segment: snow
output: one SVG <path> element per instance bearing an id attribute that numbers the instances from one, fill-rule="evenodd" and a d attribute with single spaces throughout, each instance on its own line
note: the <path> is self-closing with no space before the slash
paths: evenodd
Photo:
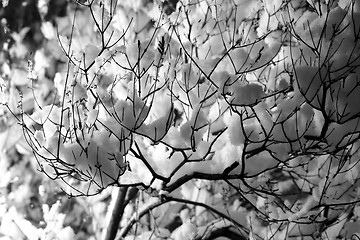
<path id="1" fill-rule="evenodd" d="M 172 106 L 173 108 L 173 100 L 168 92 L 164 91 L 160 91 L 155 94 L 150 107 L 149 116 L 148 121 L 146 123 L 153 121 L 154 121 L 163 117 L 168 117 L 171 112 L 173 111 Z"/>
<path id="2" fill-rule="evenodd" d="M 334 150 L 338 147 L 342 147 L 346 146 L 350 142 L 354 140 L 359 137 L 359 133 L 358 132 L 360 128 L 359 123 L 359 119 L 354 119 L 342 124 L 335 123 L 331 123 L 328 129 L 326 137 L 328 143 L 329 149 L 330 150 Z"/>
<path id="3" fill-rule="evenodd" d="M 221 149 L 216 149 L 215 153 L 212 159 L 214 165 L 211 168 L 211 173 L 221 173 L 229 166 L 235 162 L 239 162 L 241 158 L 242 154 L 243 146 L 235 146 L 228 142 L 226 142 L 222 147 Z"/>
<path id="4" fill-rule="evenodd" d="M 95 177 L 95 181 L 101 185 L 106 186 L 114 182 L 116 182 L 122 171 L 121 168 L 125 168 L 125 165 L 122 154 L 119 152 L 114 151 L 114 143 L 107 141 L 100 143 L 104 145 L 100 145 L 94 140 L 90 140 L 87 144 L 83 143 L 84 146 L 80 146 L 79 144 L 65 144 L 63 151 L 60 153 L 63 157 L 64 160 L 71 164 L 76 164 L 76 168 L 85 173 L 91 173 L 91 175 Z"/>
<path id="5" fill-rule="evenodd" d="M 278 9 L 282 2 L 278 0 L 274 1 L 269 1 L 269 0 L 264 2 L 265 4 L 266 10 L 261 13 L 259 22 L 259 26 L 257 29 L 257 34 L 259 37 L 263 36 L 276 29 L 278 25 L 278 21 L 274 15 L 274 14 Z"/>
<path id="6" fill-rule="evenodd" d="M 270 15 L 272 15 L 277 12 L 282 5 L 282 0 L 274 0 L 276 1 L 269 0 L 265 0 L 264 3 L 266 10 L 266 12 Z"/>
<path id="7" fill-rule="evenodd" d="M 327 105 L 327 111 L 329 114 L 329 118 L 337 122 L 341 123 L 346 122 L 354 117 L 359 116 L 360 112 L 358 108 L 358 104 L 360 100 L 360 89 L 359 84 L 360 78 L 360 70 L 356 73 L 351 73 L 344 79 L 338 81 L 331 85 L 330 95 L 329 97 L 329 101 Z"/>
<path id="8" fill-rule="evenodd" d="M 343 29 L 346 25 L 346 21 L 345 20 L 347 13 L 347 11 L 339 7 L 336 7 L 331 10 L 327 19 L 325 20 L 327 21 L 326 24 L 325 29 L 326 27 L 325 34 L 325 39 L 327 40 L 331 40 L 332 37 L 338 33 L 335 32 L 339 29 Z"/>
<path id="9" fill-rule="evenodd" d="M 74 81 L 74 83 L 72 85 L 73 89 L 72 90 L 72 98 L 73 102 L 84 101 L 86 98 L 87 100 L 87 91 L 85 87 L 81 85 L 81 83 Z"/>
<path id="10" fill-rule="evenodd" d="M 220 174 L 235 162 L 240 165 L 228 175 L 245 172 L 245 178 L 233 180 L 241 191 L 249 190 L 253 203 L 270 218 L 290 221 L 286 227 L 293 233 L 313 232 L 317 225 L 305 226 L 302 222 L 309 213 L 320 213 L 314 208 L 319 203 L 340 203 L 353 200 L 360 170 L 357 166 L 358 151 L 351 144 L 359 138 L 360 96 L 358 60 L 360 46 L 352 44 L 359 32 L 359 4 L 347 7 L 350 1 L 342 0 L 332 6 L 320 2 L 308 1 L 313 10 L 303 6 L 306 2 L 262 1 L 185 1 L 177 13 L 161 18 L 152 14 L 160 14 L 156 0 L 143 9 L 140 1 L 121 3 L 115 15 L 115 20 L 103 36 L 106 42 L 112 34 L 119 36 L 132 15 L 136 17 L 128 35 L 106 51 L 90 40 L 73 42 L 74 57 L 78 60 L 69 72 L 68 81 L 63 73 L 56 73 L 54 81 L 60 101 L 37 110 L 30 117 L 24 114 L 24 122 L 32 131 L 30 137 L 37 141 L 39 162 L 48 174 L 56 177 L 55 166 L 65 175 L 74 168 L 91 190 L 101 189 L 113 183 L 132 184 L 144 184 L 172 196 L 166 189 L 181 178 L 195 173 Z M 221 185 L 217 182 L 192 179 L 174 191 L 181 197 L 210 204 L 214 201 L 225 202 L 219 191 Z M 201 224 L 209 223 L 203 208 L 193 208 L 197 221 L 191 221 L 191 213 L 182 213 L 182 225 L 172 233 L 159 227 L 155 235 L 177 239 L 190 239 L 195 237 Z M 226 211 L 229 216 L 245 225 L 246 217 L 254 232 L 265 235 L 280 227 L 271 221 L 264 226 L 253 212 Z M 307 197 L 293 201 L 282 195 L 296 187 Z M 63 239 L 74 238 L 74 229 L 61 227 L 56 236 Z M 279 193 L 279 199 L 274 203 L 273 198 L 252 194 L 260 189 Z M 97 9 L 96 18 L 108 23 L 110 7 L 106 5 L 103 18 Z M 135 239 L 154 238 L 153 232 L 143 231 L 137 236 L 127 236 Z M 163 36 L 165 40 L 164 55 L 157 49 Z M 60 41 L 67 48 L 71 41 L 60 35 Z M 63 177 L 64 182 L 75 185 L 74 177 Z M 159 27 L 155 33 L 149 19 L 155 20 Z M 169 182 L 154 178 L 153 172 L 167 178 Z M 128 215 L 138 212 L 135 206 L 126 210 Z M 89 66 L 95 60 L 94 66 L 84 73 L 80 68 Z M 47 61 L 45 53 L 38 52 L 37 58 Z M 156 218 L 164 214 L 161 209 L 152 216 Z M 278 171 L 283 175 L 278 179 L 272 175 Z M 351 147 L 351 155 L 346 160 L 340 157 L 347 155 Z M 280 228 L 278 235 L 288 236 Z M 245 180 L 253 190 L 243 185 Z M 250 14 L 258 10 L 256 17 Z M 145 30 L 137 33 L 145 25 Z M 290 208 L 285 210 L 280 204 Z M 38 124 L 34 130 L 34 121 Z"/>
<path id="11" fill-rule="evenodd" d="M 189 240 L 194 239 L 197 234 L 197 228 L 194 224 L 189 221 L 184 223 L 171 234 L 171 238 L 172 238 L 175 240 Z"/>
<path id="12" fill-rule="evenodd" d="M 227 129 L 227 134 L 229 134 L 229 137 L 230 143 L 236 146 L 238 146 L 244 143 L 245 138 L 243 130 L 241 125 L 242 125 L 240 117 L 236 114 L 234 114 L 231 118 L 228 130 Z"/>
<path id="13" fill-rule="evenodd" d="M 249 53 L 243 48 L 235 48 L 234 50 L 230 51 L 230 58 L 234 64 L 234 71 L 236 72 L 240 72 L 245 70 L 249 68 L 250 63 L 249 62 Z"/>
<path id="14" fill-rule="evenodd" d="M 92 44 L 87 44 L 84 48 L 83 53 L 84 57 L 84 61 L 83 66 L 87 68 L 88 67 L 93 63 L 100 52 L 100 49 Z"/>
<path id="15" fill-rule="evenodd" d="M 244 172 L 249 176 L 253 176 L 258 174 L 268 169 L 272 169 L 279 164 L 279 161 L 271 156 L 268 152 L 262 152 L 258 154 L 245 160 L 245 170 Z"/>
<path id="16" fill-rule="evenodd" d="M 205 115 L 200 107 L 201 106 L 195 106 L 190 119 L 182 125 L 180 127 L 180 133 L 183 140 L 184 141 L 189 145 L 187 146 L 195 147 L 201 140 L 206 130 L 205 131 L 205 127 L 207 124 L 207 120 Z"/>
<path id="17" fill-rule="evenodd" d="M 186 142 L 184 142 L 181 136 L 181 133 L 179 129 L 173 126 L 168 130 L 165 140 L 164 138 L 164 141 L 168 144 L 176 148 L 180 148 L 181 149 L 187 147 Z"/>
<path id="18" fill-rule="evenodd" d="M 312 105 L 316 108 L 320 108 L 322 104 L 323 94 L 323 84 L 329 81 L 328 78 L 326 69 L 323 68 L 319 71 L 318 67 L 306 66 L 300 66 L 295 68 L 295 72 L 296 76 L 298 89 L 302 96 L 304 96 L 308 103 Z"/>
<path id="19" fill-rule="evenodd" d="M 339 7 L 343 8 L 341 9 L 345 9 L 347 8 L 352 4 L 356 5 L 355 6 L 355 9 L 358 9 L 360 2 L 357 0 L 353 1 L 349 0 L 339 0 L 338 3 Z"/>
<path id="20" fill-rule="evenodd" d="M 261 85 L 254 83 L 250 83 L 246 84 L 241 84 L 237 86 L 233 87 L 233 95 L 230 100 L 231 104 L 242 106 L 251 105 L 255 104 L 261 101 L 261 100 L 265 95 L 265 94 Z"/>
<path id="21" fill-rule="evenodd" d="M 97 120 L 99 112 L 97 109 L 93 109 L 89 110 L 89 111 L 87 115 L 86 122 L 87 126 L 92 127 L 95 123 L 96 119 Z"/>
<path id="22" fill-rule="evenodd" d="M 158 119 L 157 119 L 146 126 L 146 130 L 144 134 L 155 142 L 157 142 L 165 137 L 165 136 L 171 125 L 172 120 L 171 115 L 167 116 L 164 116 Z"/>
<path id="23" fill-rule="evenodd" d="M 44 146 L 46 144 L 46 140 L 44 136 L 44 133 L 40 131 L 35 131 L 34 136 L 34 137 L 37 141 L 39 145 L 40 143 L 40 146 Z"/>
<path id="24" fill-rule="evenodd" d="M 141 42 L 139 40 L 139 43 L 137 43 L 127 44 L 125 53 L 116 55 L 115 60 L 122 66 L 126 68 L 134 68 L 138 66 L 140 71 L 143 71 L 143 69 L 148 69 L 153 62 L 155 56 L 149 44 L 149 41 L 145 41 Z M 140 63 L 138 65 L 138 63 L 139 58 L 140 59 Z"/>
<path id="25" fill-rule="evenodd" d="M 318 200 L 317 202 L 312 196 L 309 196 L 305 201 L 303 205 L 300 209 L 301 210 L 297 211 L 294 208 L 295 212 L 292 216 L 290 216 L 288 220 L 291 221 L 295 221 L 304 216 L 308 214 L 310 210 L 318 204 Z"/>

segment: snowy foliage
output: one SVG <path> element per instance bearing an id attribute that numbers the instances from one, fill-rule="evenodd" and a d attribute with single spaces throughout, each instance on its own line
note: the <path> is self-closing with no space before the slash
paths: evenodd
<path id="1" fill-rule="evenodd" d="M 293 239 L 307 237 L 334 239 L 338 237 L 349 238 L 357 231 L 343 223 L 354 216 L 353 210 L 359 200 L 360 110 L 357 104 L 360 100 L 360 2 L 356 0 L 322 1 L 252 1 L 248 0 L 168 1 L 114 1 L 88 0 L 78 1 L 71 28 L 59 27 L 57 37 L 53 26 L 45 25 L 46 37 L 58 41 L 67 60 L 63 70 L 54 74 L 54 95 L 51 102 L 35 101 L 34 112 L 27 113 L 20 101 L 20 113 L 18 119 L 41 171 L 57 182 L 69 196 L 98 194 L 109 186 L 139 188 L 150 202 L 137 203 L 137 210 L 132 209 L 130 203 L 125 207 L 120 235 L 132 239 L 198 239 L 221 230 L 234 233 L 240 238 L 261 239 Z M 172 228 L 155 220 L 163 219 L 166 211 L 174 202 L 181 203 L 181 223 Z M 35 56 L 35 69 L 30 65 L 28 74 L 33 81 L 43 76 L 41 60 L 45 55 L 38 51 Z M 153 210 L 152 230 L 147 229 L 147 221 L 140 218 L 149 211 Z M 18 70 L 12 78 L 19 79 L 22 73 Z M 190 213 L 183 211 L 195 206 Z M 15 84 L 25 84 L 18 80 Z"/>

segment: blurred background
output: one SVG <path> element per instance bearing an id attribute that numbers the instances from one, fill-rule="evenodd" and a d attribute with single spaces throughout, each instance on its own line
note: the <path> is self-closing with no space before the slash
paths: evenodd
<path id="1" fill-rule="evenodd" d="M 71 19 L 77 5 L 75 1 L 59 0 L 3 0 L 0 5 L 0 103 L 0 162 L 0 240 L 11 239 L 98 239 L 99 229 L 103 229 L 106 208 L 110 200 L 111 190 L 105 191 L 97 197 L 87 198 L 68 198 L 56 184 L 39 171 L 39 167 L 23 136 L 22 126 L 18 124 L 21 110 L 31 114 L 38 104 L 54 101 L 53 86 L 53 80 L 56 74 L 62 71 L 67 60 L 58 43 L 57 35 L 68 31 L 71 24 Z M 34 97 L 39 102 L 35 104 Z M 79 16 L 84 13 L 78 11 Z"/>

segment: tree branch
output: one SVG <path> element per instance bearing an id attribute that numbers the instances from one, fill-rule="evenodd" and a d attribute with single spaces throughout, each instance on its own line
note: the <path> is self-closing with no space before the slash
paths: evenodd
<path id="1" fill-rule="evenodd" d="M 123 213 L 126 205 L 125 202 L 126 194 L 127 196 L 128 187 L 120 187 L 119 192 L 118 192 L 114 208 L 111 217 L 104 240 L 114 240 L 116 236 Z"/>

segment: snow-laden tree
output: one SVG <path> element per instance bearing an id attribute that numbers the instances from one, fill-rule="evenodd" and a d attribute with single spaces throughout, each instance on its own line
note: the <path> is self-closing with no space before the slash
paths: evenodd
<path id="1" fill-rule="evenodd" d="M 32 115 L 24 113 L 20 118 L 25 136 L 43 173 L 59 183 L 70 196 L 97 194 L 110 185 L 120 188 L 114 211 L 115 220 L 108 232 L 108 239 L 114 239 L 120 221 L 119 238 L 134 239 L 214 239 L 219 236 L 236 239 L 334 239 L 339 236 L 349 238 L 358 231 L 354 222 L 358 220 L 360 139 L 360 2 L 356 0 L 322 1 L 273 1 L 229 0 L 143 1 L 87 0 L 78 2 L 71 27 L 65 28 L 56 35 L 68 61 L 65 71 L 55 74 L 56 96 L 49 106 L 38 103 L 36 111 Z M 30 63 L 29 73 L 32 77 L 35 71 Z"/>

